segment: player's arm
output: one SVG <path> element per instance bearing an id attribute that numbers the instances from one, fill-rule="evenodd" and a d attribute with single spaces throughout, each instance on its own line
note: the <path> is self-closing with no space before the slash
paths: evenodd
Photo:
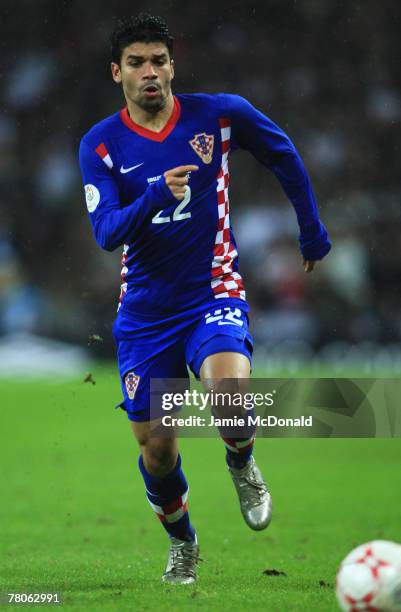
<path id="1" fill-rule="evenodd" d="M 307 272 L 313 270 L 313 262 L 321 259 L 329 252 L 331 245 L 325 227 L 319 218 L 316 201 L 311 184 L 302 160 L 290 139 L 277 125 L 243 98 L 235 95 L 225 95 L 226 110 L 231 122 L 234 139 L 240 147 L 248 150 L 264 165 L 274 173 L 295 209 L 300 230 L 299 242 L 304 261 L 304 267 Z"/>
<path id="2" fill-rule="evenodd" d="M 105 250 L 112 251 L 123 244 L 131 242 L 148 216 L 157 212 L 175 201 L 174 195 L 163 176 L 157 181 L 149 185 L 145 192 L 128 206 L 121 208 L 117 184 L 110 170 L 88 143 L 82 139 L 80 149 L 80 163 L 86 194 L 86 201 L 92 226 L 97 243 Z"/>

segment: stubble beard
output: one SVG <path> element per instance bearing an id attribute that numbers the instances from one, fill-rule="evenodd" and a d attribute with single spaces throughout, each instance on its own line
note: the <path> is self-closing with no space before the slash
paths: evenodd
<path id="1" fill-rule="evenodd" d="M 159 96 L 154 99 L 147 99 L 144 95 L 140 94 L 138 96 L 136 102 L 141 109 L 147 112 L 152 114 L 156 114 L 165 108 L 167 101 L 167 95 L 171 89 L 169 87 L 166 95 L 162 90 L 159 90 Z"/>
<path id="2" fill-rule="evenodd" d="M 139 107 L 149 113 L 154 114 L 164 109 L 166 105 L 166 97 L 161 94 L 158 99 L 148 99 L 140 98 L 137 103 Z"/>

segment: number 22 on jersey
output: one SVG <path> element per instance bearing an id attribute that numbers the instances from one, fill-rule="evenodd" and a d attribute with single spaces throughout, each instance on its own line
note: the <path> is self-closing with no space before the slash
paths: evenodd
<path id="1" fill-rule="evenodd" d="M 189 203 L 191 198 L 191 188 L 186 184 L 186 193 L 184 198 L 177 206 L 174 210 L 172 217 L 168 216 L 162 216 L 163 210 L 159 211 L 152 219 L 152 223 L 158 224 L 171 222 L 172 221 L 178 221 L 186 219 L 191 217 L 191 212 L 182 212 Z"/>

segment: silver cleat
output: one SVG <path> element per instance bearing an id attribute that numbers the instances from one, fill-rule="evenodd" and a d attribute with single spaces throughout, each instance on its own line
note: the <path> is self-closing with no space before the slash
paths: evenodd
<path id="1" fill-rule="evenodd" d="M 166 569 L 162 577 L 163 582 L 171 584 L 191 584 L 195 582 L 197 578 L 197 564 L 199 560 L 199 546 L 196 539 L 194 541 L 185 541 L 172 537 L 171 541 L 167 565 Z"/>
<path id="2" fill-rule="evenodd" d="M 266 528 L 270 523 L 272 516 L 272 500 L 266 484 L 253 456 L 250 459 L 244 468 L 238 469 L 230 467 L 228 468 L 236 488 L 240 503 L 241 511 L 246 522 L 251 529 L 256 530 L 261 530 Z"/>

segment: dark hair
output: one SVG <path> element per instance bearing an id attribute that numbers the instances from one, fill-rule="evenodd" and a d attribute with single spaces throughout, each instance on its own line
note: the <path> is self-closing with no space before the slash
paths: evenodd
<path id="1" fill-rule="evenodd" d="M 169 52 L 170 58 L 172 57 L 173 49 L 173 37 L 170 35 L 167 23 L 162 18 L 145 13 L 140 13 L 138 16 L 125 18 L 118 21 L 115 28 L 110 37 L 111 47 L 111 60 L 115 63 L 120 64 L 123 49 L 134 42 L 143 42 L 147 43 L 156 42 L 161 42 L 165 44 Z"/>

